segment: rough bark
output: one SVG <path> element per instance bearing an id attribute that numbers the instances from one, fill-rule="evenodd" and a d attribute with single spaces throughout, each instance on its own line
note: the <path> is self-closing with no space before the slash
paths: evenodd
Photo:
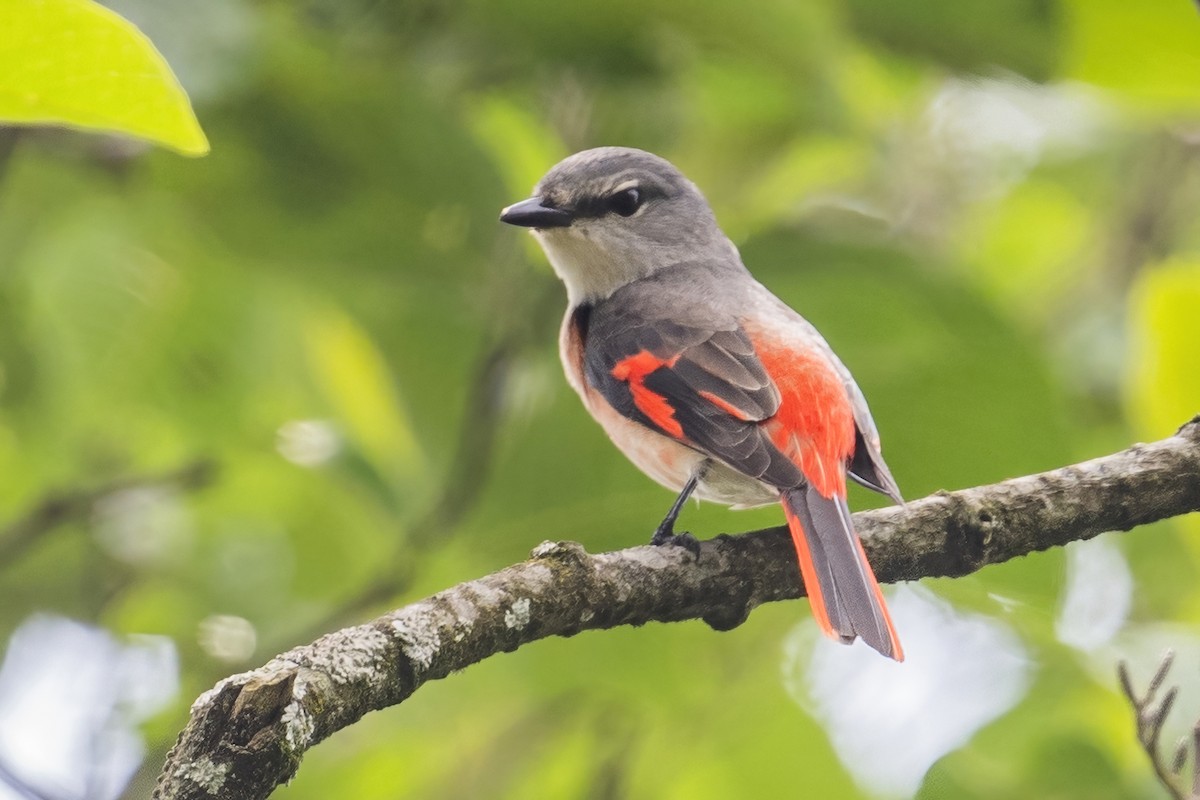
<path id="1" fill-rule="evenodd" d="M 237 800 L 264 798 L 294 775 L 306 750 L 371 711 L 401 703 L 422 685 L 492 656 L 544 638 L 624 625 L 702 619 L 718 631 L 737 627 L 757 605 L 803 595 L 787 529 L 774 528 L 702 542 L 698 558 L 683 548 L 645 546 L 592 555 L 573 542 L 545 542 L 534 549 L 529 560 L 395 610 L 368 623 L 340 630 L 280 655 L 259 669 L 226 678 L 195 701 L 189 721 L 167 759 L 154 797 L 164 800 L 222 797 Z M 859 513 L 853 518 L 880 581 L 892 582 L 939 576 L 961 576 L 1024 554 L 1200 510 L 1200 416 L 1170 438 L 1050 472 L 955 492 L 941 492 L 903 506 Z"/>

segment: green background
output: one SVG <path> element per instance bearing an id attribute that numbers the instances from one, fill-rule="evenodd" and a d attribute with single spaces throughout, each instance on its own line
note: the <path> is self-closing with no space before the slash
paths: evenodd
<path id="1" fill-rule="evenodd" d="M 142 85 L 144 49 L 0 46 L 0 118 L 125 130 L 164 144 L 199 160 L 110 134 L 46 128 L 0 128 L 0 641 L 39 609 L 91 622 L 115 633 L 170 636 L 179 650 L 182 685 L 174 703 L 143 726 L 149 753 L 127 796 L 144 796 L 194 697 L 224 675 L 256 666 L 286 647 L 518 560 L 543 539 L 577 539 L 595 552 L 644 542 L 672 499 L 617 454 L 562 380 L 555 344 L 565 296 L 530 237 L 495 220 L 559 158 L 584 147 L 617 143 L 661 152 L 699 184 L 755 275 L 822 329 L 869 396 L 892 470 L 909 498 L 1044 470 L 1169 434 L 1200 408 L 1200 16 L 1185 0 L 816 1 L 423 2 L 226 0 L 198 3 L 127 0 L 110 4 L 149 35 L 192 98 L 201 134 L 168 70 Z M 699 623 L 620 630 L 534 644 L 424 688 L 402 707 L 373 715 L 312 750 L 283 798 L 868 797 L 789 678 L 789 642 L 811 647 L 807 605 L 792 602 L 758 610 L 739 630 L 718 635 Z M 1111 537 L 1133 572 L 1132 606 L 1118 636 L 1086 650 L 1064 644 L 1055 631 L 1070 561 L 1060 550 L 923 586 L 967 614 L 988 616 L 1013 632 L 1028 685 L 1017 703 L 934 764 L 917 797 L 1159 797 L 1114 678 L 1117 658 L 1131 658 L 1143 683 L 1163 645 L 1183 651 L 1173 679 L 1185 684 L 1169 735 L 1200 717 L 1200 526 L 1194 516 Z M 682 524 L 702 536 L 780 523 L 776 509 L 736 513 L 708 506 L 687 508 Z M 104 496 L 18 542 L 20 521 L 57 492 L 96 489 Z M 114 491 L 111 481 L 158 475 L 201 461 L 216 465 L 208 486 Z M 79 13 L 120 24 L 84 2 L 36 5 L 50 31 Z M 220 614 L 239 619 L 255 643 L 211 634 Z M 70 82 L 96 72 L 112 86 Z"/>

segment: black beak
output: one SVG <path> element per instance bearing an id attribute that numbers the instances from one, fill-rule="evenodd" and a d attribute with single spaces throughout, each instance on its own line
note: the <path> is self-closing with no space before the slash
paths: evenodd
<path id="1" fill-rule="evenodd" d="M 569 211 L 545 206 L 541 197 L 534 197 L 509 206 L 502 210 L 499 220 L 512 225 L 531 228 L 545 228 L 566 227 L 571 224 L 573 217 Z"/>

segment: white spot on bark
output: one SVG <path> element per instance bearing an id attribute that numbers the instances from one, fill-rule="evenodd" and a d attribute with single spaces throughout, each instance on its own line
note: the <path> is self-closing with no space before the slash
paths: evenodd
<path id="1" fill-rule="evenodd" d="M 297 753 L 302 752 L 308 747 L 315 727 L 313 719 L 307 709 L 298 700 L 294 700 L 285 707 L 280 721 L 284 725 L 285 739 L 292 751 Z"/>
<path id="2" fill-rule="evenodd" d="M 217 695 L 223 687 L 228 679 L 224 679 L 216 684 L 213 688 L 207 690 L 200 694 L 190 707 L 192 714 L 208 706 Z"/>
<path id="3" fill-rule="evenodd" d="M 514 601 L 510 609 L 506 610 L 504 616 L 506 627 L 517 630 L 521 630 L 527 626 L 530 620 L 530 598 L 520 598 Z"/>
<path id="4" fill-rule="evenodd" d="M 195 762 L 179 765 L 177 775 L 185 780 L 189 780 L 211 795 L 216 795 L 221 791 L 230 770 L 230 764 L 215 764 L 208 755 L 199 757 Z"/>
<path id="5" fill-rule="evenodd" d="M 648 546 L 631 548 L 621 553 L 622 559 L 635 562 L 650 568 L 661 569 L 675 564 L 680 558 L 679 554 L 669 552 L 680 548 L 668 548 Z"/>
<path id="6" fill-rule="evenodd" d="M 531 552 L 531 557 L 536 558 L 541 558 L 555 556 L 562 552 L 562 548 L 558 542 L 546 540 L 536 546 Z"/>
<path id="7" fill-rule="evenodd" d="M 276 657 L 261 667 L 252 671 L 230 676 L 220 681 L 210 689 L 202 693 L 191 705 L 191 710 L 193 714 L 208 706 L 231 684 L 242 687 L 256 679 L 268 681 L 282 673 L 290 672 L 298 669 L 298 663 L 285 658 Z"/>
<path id="8" fill-rule="evenodd" d="M 427 616 L 417 613 L 408 618 L 403 617 L 393 620 L 392 626 L 401 644 L 402 651 L 411 662 L 423 669 L 428 669 L 441 648 L 441 640 L 437 626 Z"/>
<path id="9" fill-rule="evenodd" d="M 313 669 L 328 675 L 331 680 L 338 684 L 345 684 L 362 680 L 369 680 L 377 674 L 386 659 L 387 651 L 391 644 L 389 637 L 372 627 L 362 626 L 334 634 L 343 641 L 328 642 L 329 646 L 313 649 L 313 658 L 309 666 Z"/>
<path id="10" fill-rule="evenodd" d="M 476 599 L 476 605 L 491 606 L 497 605 L 503 601 L 504 597 L 504 593 L 482 581 L 476 581 L 461 587 L 466 591 L 473 593 Z"/>
<path id="11" fill-rule="evenodd" d="M 530 557 L 534 559 L 548 559 L 580 561 L 585 559 L 589 556 L 581 543 L 570 541 L 552 541 L 546 540 L 531 550 Z"/>
<path id="12" fill-rule="evenodd" d="M 594 612 L 590 609 L 584 609 L 580 615 L 580 621 L 585 623 L 591 620 L 594 616 Z"/>
<path id="13" fill-rule="evenodd" d="M 553 578 L 554 574 L 550 568 L 542 564 L 530 564 L 526 566 L 526 574 L 530 580 L 546 586 Z"/>
<path id="14" fill-rule="evenodd" d="M 450 610 L 458 622 L 469 629 L 478 618 L 478 610 L 476 606 L 458 593 L 452 592 L 445 597 L 445 601 Z"/>

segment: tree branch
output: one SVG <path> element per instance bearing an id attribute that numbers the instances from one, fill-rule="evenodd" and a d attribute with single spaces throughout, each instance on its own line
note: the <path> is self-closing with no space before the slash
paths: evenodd
<path id="1" fill-rule="evenodd" d="M 1149 759 L 1159 782 L 1173 800 L 1200 800 L 1200 721 L 1194 725 L 1190 737 L 1185 736 L 1177 745 L 1171 763 L 1167 763 L 1160 749 L 1160 740 L 1163 726 L 1178 694 L 1179 686 L 1171 686 L 1159 701 L 1157 695 L 1173 662 L 1174 653 L 1167 650 L 1143 697 L 1139 697 L 1133 686 L 1128 666 L 1124 661 L 1118 663 L 1118 676 L 1121 687 L 1134 712 L 1138 740 Z M 1190 792 L 1183 787 L 1181 776 L 1190 754 L 1193 760 L 1192 785 Z"/>
<path id="2" fill-rule="evenodd" d="M 295 774 L 307 749 L 371 711 L 401 703 L 423 684 L 538 639 L 624 625 L 702 619 L 719 631 L 737 627 L 757 605 L 802 595 L 790 537 L 783 527 L 703 541 L 698 559 L 682 548 L 644 546 L 590 556 L 574 542 L 544 542 L 526 561 L 395 610 L 368 623 L 340 630 L 280 655 L 261 668 L 227 678 L 194 702 L 189 722 L 166 761 L 154 796 L 163 800 L 221 797 L 237 800 L 265 797 Z M 964 575 L 1027 553 L 1200 510 L 1200 416 L 1170 438 L 1058 470 L 951 493 L 941 492 L 903 506 L 859 513 L 853 517 L 878 577 L 885 582 Z"/>

